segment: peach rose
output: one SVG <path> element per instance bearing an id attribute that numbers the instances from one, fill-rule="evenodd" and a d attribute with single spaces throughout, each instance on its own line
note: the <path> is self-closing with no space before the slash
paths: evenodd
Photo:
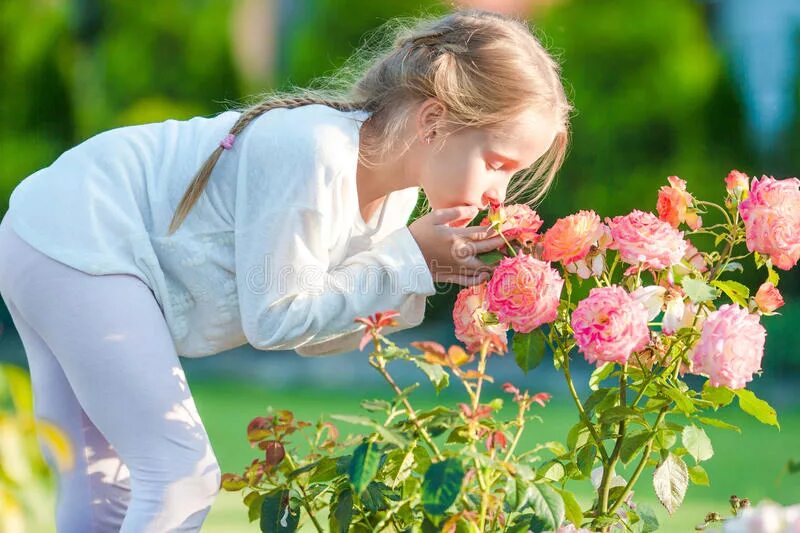
<path id="1" fill-rule="evenodd" d="M 603 233 L 602 223 L 599 216 L 593 211 L 582 210 L 577 213 L 557 220 L 551 228 L 546 231 L 542 239 L 543 251 L 543 260 L 548 261 L 560 261 L 565 265 L 578 261 L 586 257 L 592 246 L 596 246 Z"/>
<path id="2" fill-rule="evenodd" d="M 632 353 L 644 349 L 648 344 L 650 336 L 648 325 L 648 313 L 644 305 L 627 293 L 621 286 L 592 288 L 586 299 L 580 301 L 572 315 L 571 323 L 578 348 L 583 354 L 587 362 L 601 364 L 607 362 L 616 362 L 624 364 Z"/>
<path id="3" fill-rule="evenodd" d="M 739 204 L 738 208 L 744 222 L 746 233 L 747 250 L 769 256 L 775 266 L 783 270 L 790 270 L 800 259 L 800 181 L 796 178 L 778 180 L 763 175 L 761 179 L 753 179 L 749 196 Z"/>
<path id="4" fill-rule="evenodd" d="M 601 234 L 596 244 L 592 246 L 588 254 L 583 258 L 565 265 L 565 271 L 575 274 L 582 279 L 587 279 L 592 276 L 600 277 L 605 269 L 605 263 L 606 251 L 612 240 L 610 229 L 606 224 L 601 223 L 600 228 Z"/>
<path id="5" fill-rule="evenodd" d="M 464 343 L 468 351 L 472 353 L 479 351 L 484 341 L 489 341 L 489 351 L 501 354 L 507 352 L 507 325 L 498 322 L 496 318 L 486 307 L 486 282 L 463 288 L 458 294 L 453 310 L 453 317 L 455 328 L 455 335 L 457 339 Z"/>
<path id="6" fill-rule="evenodd" d="M 492 206 L 487 216 L 481 221 L 480 225 L 485 226 L 498 224 L 504 236 L 509 240 L 516 240 L 524 246 L 528 247 L 536 243 L 541 236 L 537 233 L 543 222 L 537 213 L 526 204 L 513 204 L 505 206 L 499 204 Z"/>
<path id="7" fill-rule="evenodd" d="M 606 222 L 611 229 L 612 241 L 608 248 L 618 250 L 622 261 L 635 266 L 625 271 L 626 276 L 635 271 L 637 266 L 641 265 L 644 269 L 660 270 L 680 263 L 686 252 L 687 245 L 682 233 L 674 228 L 651 213 L 638 210 L 633 210 L 630 214 L 623 216 L 617 216 L 612 219 L 606 218 Z"/>
<path id="8" fill-rule="evenodd" d="M 669 223 L 672 227 L 677 228 L 680 223 L 684 222 L 693 230 L 698 229 L 702 223 L 702 219 L 698 216 L 696 211 L 693 207 L 694 199 L 692 195 L 686 191 L 686 182 L 676 176 L 669 176 L 668 179 L 670 186 L 662 186 L 658 193 L 657 208 L 660 219 Z"/>
<path id="9" fill-rule="evenodd" d="M 758 308 L 762 313 L 771 314 L 777 309 L 784 305 L 784 300 L 781 294 L 772 282 L 763 282 L 757 292 L 754 299 Z"/>
<path id="10" fill-rule="evenodd" d="M 547 263 L 521 252 L 518 256 L 502 258 L 487 285 L 487 308 L 496 314 L 500 322 L 508 322 L 514 330 L 521 333 L 528 333 L 543 324 L 554 321 L 557 317 L 557 310 L 564 281 L 556 270 Z"/>
<path id="11" fill-rule="evenodd" d="M 737 197 L 737 198 L 746 197 L 749 190 L 749 178 L 746 174 L 734 169 L 728 175 L 725 179 L 726 189 L 729 193 Z"/>
<path id="12" fill-rule="evenodd" d="M 733 389 L 745 388 L 747 382 L 751 381 L 754 373 L 760 371 L 764 348 L 766 331 L 759 322 L 759 317 L 736 305 L 724 304 L 718 310 L 711 312 L 702 324 L 701 337 L 690 351 L 693 373 L 708 375 L 711 386 L 726 386 Z"/>

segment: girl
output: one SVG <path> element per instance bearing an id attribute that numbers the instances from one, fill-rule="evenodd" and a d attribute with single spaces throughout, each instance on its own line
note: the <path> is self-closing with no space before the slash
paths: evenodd
<path id="1" fill-rule="evenodd" d="M 306 357 L 354 350 L 361 333 L 352 319 L 392 307 L 402 313 L 396 330 L 415 326 L 423 320 L 426 297 L 435 293 L 434 281 L 475 284 L 489 277 L 477 254 L 501 247 L 503 237 L 466 225 L 487 203 L 504 201 L 510 185 L 539 190 L 532 202 L 543 197 L 565 155 L 570 110 L 555 63 L 523 22 L 488 12 L 467 9 L 399 31 L 390 47 L 374 59 L 347 91 L 322 97 L 310 92 L 284 98 L 270 98 L 247 109 L 224 112 L 214 117 L 125 127 L 98 134 L 64 153 L 51 165 L 31 175 L 15 188 L 0 228 L 0 289 L 28 354 L 37 416 L 62 426 L 77 453 L 74 468 L 60 471 L 56 519 L 59 532 L 142 531 L 198 531 L 220 487 L 220 470 L 177 356 L 201 357 L 247 343 L 261 350 L 295 350 Z M 405 226 L 422 188 L 432 211 Z M 45 448 L 46 458 L 55 470 L 59 466 Z"/>

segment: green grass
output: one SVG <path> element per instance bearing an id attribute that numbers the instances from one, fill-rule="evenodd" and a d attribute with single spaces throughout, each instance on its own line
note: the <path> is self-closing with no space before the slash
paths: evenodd
<path id="1" fill-rule="evenodd" d="M 662 527 L 659 531 L 674 532 L 692 531 L 694 525 L 700 523 L 707 512 L 716 511 L 727 515 L 728 499 L 731 494 L 750 498 L 754 503 L 766 497 L 784 504 L 800 502 L 800 475 L 786 476 L 782 474 L 789 458 L 800 459 L 800 410 L 779 411 L 780 429 L 763 425 L 734 407 L 730 407 L 713 414 L 742 428 L 742 434 L 715 428 L 706 428 L 714 446 L 715 456 L 703 463 L 711 481 L 710 487 L 690 485 L 684 503 L 671 519 L 656 500 L 652 486 L 652 470 L 645 469 L 635 488 L 635 501 L 651 503 L 656 509 Z M 223 472 L 239 472 L 259 454 L 259 450 L 250 448 L 245 436 L 246 426 L 253 417 L 265 414 L 268 404 L 277 409 L 291 409 L 297 418 L 314 422 L 321 414 L 350 413 L 365 413 L 359 406 L 360 399 L 366 398 L 387 397 L 384 391 L 366 391 L 274 390 L 236 383 L 219 383 L 197 382 L 190 385 Z M 517 449 L 526 451 L 532 443 L 553 440 L 564 441 L 568 430 L 577 419 L 572 405 L 556 397 L 545 409 L 535 405 L 531 411 L 542 416 L 544 422 L 529 425 Z M 222 492 L 218 498 L 204 526 L 203 531 L 231 533 L 258 531 L 258 525 L 248 523 L 246 509 L 239 494 Z M 438 397 L 422 393 L 412 397 L 412 403 L 421 408 L 439 403 L 454 406 L 456 401 L 463 401 L 463 396 L 453 395 Z M 588 481 L 571 483 L 568 487 L 576 492 L 583 507 L 587 508 L 590 501 Z M 344 435 L 349 431 L 360 432 L 359 428 L 334 421 Z M 514 404 L 508 401 L 501 416 L 512 417 Z M 631 472 L 620 469 L 619 474 L 627 477 Z"/>

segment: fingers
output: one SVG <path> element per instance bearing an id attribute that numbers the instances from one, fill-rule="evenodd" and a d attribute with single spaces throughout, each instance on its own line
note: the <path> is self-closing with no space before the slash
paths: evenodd
<path id="1" fill-rule="evenodd" d="M 499 235 L 496 230 L 488 226 L 471 226 L 473 227 L 457 228 L 453 228 L 454 233 L 459 236 L 475 240 L 482 239 L 486 239 L 494 236 Z"/>
<path id="2" fill-rule="evenodd" d="M 471 244 L 474 251 L 475 255 L 495 250 L 499 248 L 505 244 L 505 241 L 501 235 L 498 235 L 493 237 L 481 240 L 477 240 L 472 242 Z"/>
<path id="3" fill-rule="evenodd" d="M 451 222 L 459 221 L 465 219 L 471 220 L 478 214 L 478 209 L 472 206 L 457 206 L 455 207 L 440 209 L 433 211 L 432 216 L 432 220 L 434 224 L 444 224 Z"/>

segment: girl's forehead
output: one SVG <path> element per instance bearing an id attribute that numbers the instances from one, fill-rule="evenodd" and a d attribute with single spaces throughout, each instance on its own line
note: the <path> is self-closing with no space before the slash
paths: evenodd
<path id="1" fill-rule="evenodd" d="M 533 111 L 523 113 L 506 123 L 494 127 L 487 131 L 488 138 L 492 144 L 509 152 L 508 155 L 522 161 L 526 161 L 535 156 L 534 160 L 548 149 L 552 143 L 556 133 L 556 122 L 554 117 L 538 112 Z"/>

